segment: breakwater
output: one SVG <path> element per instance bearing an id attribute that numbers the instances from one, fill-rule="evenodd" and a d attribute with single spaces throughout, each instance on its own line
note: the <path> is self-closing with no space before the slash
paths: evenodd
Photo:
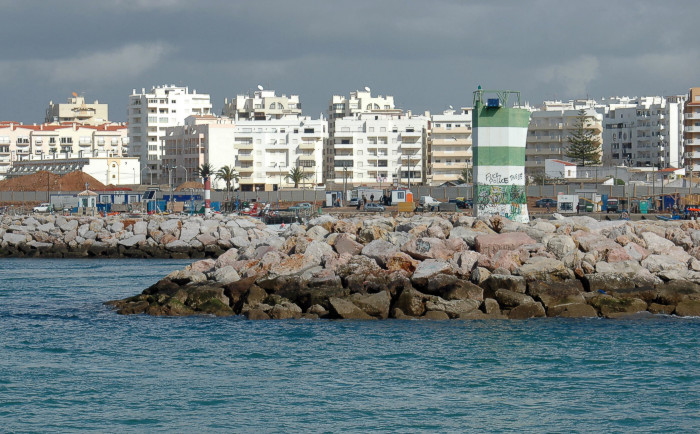
<path id="1" fill-rule="evenodd" d="M 171 258 L 178 259 L 216 257 L 231 248 L 244 248 L 257 238 L 265 238 L 270 235 L 265 225 L 253 219 L 237 217 L 229 218 L 219 215 L 205 220 L 201 217 L 159 216 L 146 216 L 138 218 L 116 216 L 96 217 L 59 216 L 34 214 L 26 216 L 1 216 L 0 221 L 0 256 L 11 257 L 38 257 Z"/>
<path id="2" fill-rule="evenodd" d="M 230 228 L 227 237 L 248 228 L 231 247 L 215 258 L 206 258 L 174 272 L 134 297 L 109 302 L 121 314 L 184 315 L 200 314 L 227 315 L 241 314 L 253 319 L 324 318 L 365 319 L 404 318 L 448 319 L 519 319 L 550 316 L 615 318 L 643 312 L 689 316 L 700 316 L 700 224 L 696 221 L 655 222 L 597 221 L 588 217 L 554 216 L 554 220 L 536 220 L 524 224 L 497 217 L 478 219 L 457 214 L 433 215 L 380 216 L 368 215 L 341 217 L 326 215 L 313 218 L 306 225 L 292 224 L 279 233 L 247 218 L 220 218 L 215 223 L 204 220 L 181 220 L 178 227 L 219 228 Z"/>

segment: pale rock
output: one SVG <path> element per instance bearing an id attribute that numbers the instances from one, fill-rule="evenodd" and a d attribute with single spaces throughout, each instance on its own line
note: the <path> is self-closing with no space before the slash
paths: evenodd
<path id="1" fill-rule="evenodd" d="M 306 236 L 311 238 L 315 240 L 321 240 L 325 238 L 330 232 L 326 229 L 325 230 L 324 226 L 318 225 L 319 226 L 314 226 L 307 230 L 306 232 Z"/>
<path id="2" fill-rule="evenodd" d="M 642 261 L 641 265 L 652 273 L 657 273 L 664 271 L 677 270 L 675 271 L 687 270 L 687 263 L 667 255 L 662 255 L 652 254 Z"/>
<path id="3" fill-rule="evenodd" d="M 396 246 L 385 240 L 373 240 L 362 248 L 361 254 L 367 257 L 373 258 L 382 267 L 386 267 L 387 260 L 393 253 L 400 251 Z"/>
<path id="4" fill-rule="evenodd" d="M 451 267 L 449 263 L 445 261 L 433 259 L 428 259 L 419 263 L 414 272 L 411 278 L 412 281 L 418 285 L 424 286 L 427 285 L 429 280 L 438 274 L 447 274 L 451 272 Z"/>
<path id="5" fill-rule="evenodd" d="M 134 235 L 125 239 L 119 241 L 118 244 L 122 245 L 126 247 L 132 247 L 138 244 L 143 243 L 145 242 L 146 238 L 147 237 L 143 234 L 139 234 L 141 235 Z"/>
<path id="6" fill-rule="evenodd" d="M 646 248 L 653 254 L 667 254 L 675 245 L 673 242 L 662 237 L 653 232 L 644 232 L 639 234 L 646 244 Z"/>

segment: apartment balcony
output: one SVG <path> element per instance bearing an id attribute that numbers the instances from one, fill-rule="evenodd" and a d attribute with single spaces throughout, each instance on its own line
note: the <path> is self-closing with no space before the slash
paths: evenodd
<path id="1" fill-rule="evenodd" d="M 92 143 L 90 142 L 81 142 L 77 145 L 80 147 L 87 148 L 92 146 Z"/>
<path id="2" fill-rule="evenodd" d="M 433 139 L 431 143 L 435 146 L 472 146 L 472 139 L 456 139 L 448 138 L 446 139 Z"/>
<path id="3" fill-rule="evenodd" d="M 234 144 L 234 148 L 238 150 L 252 150 L 254 149 L 254 145 L 251 141 L 251 143 L 241 143 L 237 142 Z"/>
<path id="4" fill-rule="evenodd" d="M 561 149 L 553 150 L 547 149 L 526 148 L 525 152 L 527 156 L 528 155 L 548 156 L 552 156 L 557 158 L 562 156 L 565 150 Z"/>
<path id="5" fill-rule="evenodd" d="M 238 154 L 237 158 L 238 158 L 239 161 L 253 161 L 254 159 L 254 158 L 253 154 Z"/>
<path id="6" fill-rule="evenodd" d="M 460 174 L 448 173 L 433 173 L 432 176 L 432 181 L 435 182 L 441 182 L 439 183 L 450 181 L 456 181 L 460 176 Z"/>
<path id="7" fill-rule="evenodd" d="M 700 146 L 700 139 L 686 139 L 684 142 L 685 146 Z"/>
<path id="8" fill-rule="evenodd" d="M 700 133 L 700 126 L 686 126 L 685 129 L 686 132 L 695 133 Z"/>
<path id="9" fill-rule="evenodd" d="M 558 135 L 554 136 L 555 135 L 552 135 L 548 136 L 527 136 L 526 141 L 526 143 L 561 143 L 562 139 L 562 137 Z"/>
<path id="10" fill-rule="evenodd" d="M 695 120 L 700 119 L 700 112 L 696 112 L 698 113 L 686 113 L 684 116 L 685 119 Z"/>
<path id="11" fill-rule="evenodd" d="M 470 167 L 469 163 L 463 162 L 465 163 L 433 163 L 432 167 L 433 167 L 434 170 L 441 169 L 446 169 L 461 170 Z"/>
<path id="12" fill-rule="evenodd" d="M 315 138 L 319 139 L 323 138 L 323 132 L 321 131 L 315 131 L 313 132 L 304 132 L 300 135 L 305 138 Z"/>
<path id="13" fill-rule="evenodd" d="M 335 143 L 331 145 L 333 146 L 332 147 L 336 149 L 352 149 L 353 147 L 353 143 Z"/>
<path id="14" fill-rule="evenodd" d="M 472 127 L 457 127 L 451 128 L 439 127 L 435 127 L 431 130 L 433 134 L 467 134 L 472 132 Z"/>
<path id="15" fill-rule="evenodd" d="M 405 142 L 401 143 L 401 148 L 404 149 L 421 149 L 422 147 L 422 142 L 412 142 L 414 143 L 408 142 Z"/>
<path id="16" fill-rule="evenodd" d="M 316 148 L 316 144 L 319 142 L 311 141 L 302 141 L 299 145 L 299 149 L 302 150 L 315 150 Z"/>
<path id="17" fill-rule="evenodd" d="M 700 152 L 687 152 L 684 154 L 684 158 L 693 159 L 700 159 Z"/>
<path id="18" fill-rule="evenodd" d="M 441 157 L 464 158 L 471 158 L 472 154 L 471 150 L 469 151 L 434 151 L 430 154 L 435 158 L 436 157 Z"/>
<path id="19" fill-rule="evenodd" d="M 250 173 L 254 171 L 254 168 L 251 164 L 250 166 L 246 165 L 244 166 L 240 164 L 236 164 L 234 167 L 235 170 L 240 173 Z"/>
<path id="20" fill-rule="evenodd" d="M 407 131 L 401 132 L 401 137 L 422 137 L 422 130 L 417 130 L 413 131 Z"/>

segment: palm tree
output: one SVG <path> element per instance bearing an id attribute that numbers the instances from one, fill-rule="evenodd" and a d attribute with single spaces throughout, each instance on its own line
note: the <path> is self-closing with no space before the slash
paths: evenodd
<path id="1" fill-rule="evenodd" d="M 471 183 L 472 179 L 472 169 L 470 168 L 463 168 L 460 174 L 460 178 L 456 181 L 461 184 L 466 184 Z"/>
<path id="2" fill-rule="evenodd" d="M 238 181 L 239 177 L 234 168 L 228 165 L 224 166 L 216 172 L 215 177 L 222 180 L 226 183 L 227 197 L 230 192 L 232 181 Z"/>
<path id="3" fill-rule="evenodd" d="M 212 174 L 214 171 L 214 166 L 209 163 L 203 163 L 201 166 L 196 169 L 196 174 L 206 181 Z"/>
<path id="4" fill-rule="evenodd" d="M 290 180 L 295 183 L 294 184 L 294 188 L 298 188 L 298 184 L 303 180 L 307 178 L 309 176 L 302 170 L 304 169 L 299 167 L 295 167 L 290 170 L 289 174 L 286 175 L 285 178 Z"/>

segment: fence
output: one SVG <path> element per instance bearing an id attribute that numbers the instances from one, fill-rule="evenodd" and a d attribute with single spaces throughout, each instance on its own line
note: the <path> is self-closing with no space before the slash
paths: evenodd
<path id="1" fill-rule="evenodd" d="M 610 197 L 638 199 L 662 195 L 679 194 L 682 198 L 689 194 L 700 194 L 700 188 L 693 188 L 692 191 L 688 188 L 636 185 L 616 186 L 608 185 L 580 184 L 534 185 L 527 186 L 527 197 L 547 197 L 554 198 L 559 194 L 576 194 L 582 190 L 604 194 Z M 325 191 L 308 189 L 286 189 L 279 191 L 237 192 L 211 191 L 211 200 L 217 202 L 224 202 L 227 198 L 231 200 L 250 201 L 254 199 L 269 203 L 284 202 L 325 202 Z M 416 200 L 421 196 L 430 196 L 440 201 L 445 201 L 459 197 L 473 200 L 473 189 L 469 187 L 437 187 L 415 186 L 410 189 L 413 193 Z M 0 203 L 32 203 L 49 202 L 47 191 L 26 191 L 12 192 L 2 191 L 0 195 Z M 51 195 L 71 195 L 79 192 L 52 192 Z M 163 195 L 168 195 L 169 191 L 159 191 L 156 198 L 162 201 Z M 197 194 L 203 194 L 200 190 L 191 192 Z"/>

